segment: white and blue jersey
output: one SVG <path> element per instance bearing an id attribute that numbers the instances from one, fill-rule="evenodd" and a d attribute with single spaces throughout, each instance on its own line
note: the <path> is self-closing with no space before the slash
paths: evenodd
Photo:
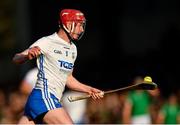
<path id="1" fill-rule="evenodd" d="M 42 38 L 38 40 L 29 47 L 37 46 L 40 47 L 41 51 L 42 54 L 37 58 L 38 76 L 37 82 L 34 89 L 28 99 L 26 106 L 25 114 L 33 118 L 34 119 L 38 115 L 49 110 L 61 107 L 60 103 L 56 104 L 57 100 L 59 102 L 58 100 L 61 100 L 63 91 L 64 91 L 67 80 L 68 74 L 69 76 L 72 72 L 75 60 L 77 56 L 77 49 L 74 43 L 69 43 L 60 38 L 56 33 L 53 34 Z M 34 111 L 28 111 L 30 108 L 30 110 L 34 107 Z M 38 105 L 38 102 L 33 102 L 39 100 L 40 100 Z M 39 105 L 38 109 L 34 106 L 38 106 Z M 43 107 L 40 110 L 39 108 Z"/>

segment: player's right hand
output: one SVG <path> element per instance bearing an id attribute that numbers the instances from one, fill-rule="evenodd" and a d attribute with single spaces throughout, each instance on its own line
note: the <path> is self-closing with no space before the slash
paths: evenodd
<path id="1" fill-rule="evenodd" d="M 89 94 L 94 100 L 103 98 L 104 94 L 104 92 L 98 89 L 92 87 L 90 90 Z"/>
<path id="2" fill-rule="evenodd" d="M 33 46 L 35 47 L 29 48 L 28 53 L 28 59 L 30 60 L 36 58 L 41 54 L 41 49 L 37 46 Z"/>

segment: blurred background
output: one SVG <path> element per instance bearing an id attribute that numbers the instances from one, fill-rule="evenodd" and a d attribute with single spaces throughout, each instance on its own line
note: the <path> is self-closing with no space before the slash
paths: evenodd
<path id="1" fill-rule="evenodd" d="M 78 55 L 74 71 L 74 75 L 78 80 L 103 90 L 108 90 L 122 87 L 130 84 L 135 76 L 151 76 L 154 82 L 158 84 L 162 98 L 168 97 L 173 92 L 179 93 L 180 84 L 179 83 L 179 69 L 180 71 L 179 54 L 178 54 L 180 50 L 178 45 L 180 40 L 180 0 L 124 0 L 99 1 L 77 0 L 18 0 L 1 0 L 0 3 L 0 56 L 0 88 L 7 103 L 14 91 L 17 91 L 26 72 L 30 69 L 35 66 L 35 60 L 21 65 L 16 65 L 12 63 L 12 59 L 15 53 L 20 52 L 28 47 L 38 39 L 44 36 L 52 34 L 58 30 L 58 18 L 59 10 L 66 8 L 73 8 L 80 9 L 85 15 L 87 19 L 86 31 L 81 40 L 76 43 L 78 51 Z"/>

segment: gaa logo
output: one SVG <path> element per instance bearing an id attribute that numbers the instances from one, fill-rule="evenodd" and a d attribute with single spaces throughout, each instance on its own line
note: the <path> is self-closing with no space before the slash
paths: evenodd
<path id="1" fill-rule="evenodd" d="M 68 69 L 72 69 L 73 67 L 73 63 L 65 62 L 67 61 L 58 60 L 58 61 L 60 65 L 60 67 L 62 67 Z"/>
<path id="2" fill-rule="evenodd" d="M 61 54 L 63 53 L 59 50 L 54 50 L 54 53 Z"/>

